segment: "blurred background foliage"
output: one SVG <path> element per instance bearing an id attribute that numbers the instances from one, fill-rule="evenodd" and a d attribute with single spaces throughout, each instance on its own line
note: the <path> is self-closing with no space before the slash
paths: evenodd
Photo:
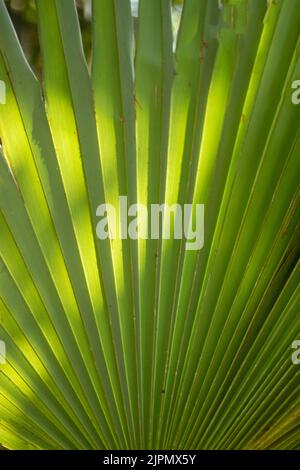
<path id="1" fill-rule="evenodd" d="M 41 78 L 42 59 L 41 58 L 37 27 L 36 9 L 34 0 L 5 0 L 13 23 L 27 59 L 38 77 Z M 91 30 L 92 0 L 75 0 L 76 2 L 79 20 L 81 29 L 83 45 L 88 63 L 90 63 L 91 51 Z M 172 13 L 174 40 L 176 39 L 181 15 L 183 0 L 172 0 Z M 137 30 L 138 4 L 138 0 L 131 0 L 133 16 L 136 30 Z"/>

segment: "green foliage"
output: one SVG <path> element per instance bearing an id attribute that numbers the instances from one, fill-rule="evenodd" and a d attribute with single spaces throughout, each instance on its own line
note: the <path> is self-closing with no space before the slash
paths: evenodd
<path id="1" fill-rule="evenodd" d="M 0 366 L 0 444 L 11 449 L 129 448 L 168 449 L 292 449 L 300 446 L 300 367 L 293 364 L 291 344 L 300 337 L 299 188 L 299 107 L 291 103 L 291 83 L 300 78 L 299 43 L 299 0 L 249 1 L 185 0 L 175 50 L 173 41 L 171 4 L 170 0 L 140 0 L 137 28 L 134 24 L 129 0 L 97 0 L 93 2 L 91 68 L 86 63 L 77 9 L 73 0 L 36 0 L 36 12 L 42 63 L 42 87 L 27 63 L 3 0 L 0 4 L 0 79 L 6 83 L 6 104 L 0 106 L 0 339 L 6 343 L 6 364 Z M 205 245 L 201 251 L 187 251 L 183 240 L 99 240 L 96 236 L 96 207 L 104 201 L 118 206 L 118 195 L 127 195 L 130 203 L 205 203 Z"/>

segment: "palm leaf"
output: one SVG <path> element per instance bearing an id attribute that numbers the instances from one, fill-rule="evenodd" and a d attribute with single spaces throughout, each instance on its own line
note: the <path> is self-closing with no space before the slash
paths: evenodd
<path id="1" fill-rule="evenodd" d="M 0 444 L 9 449 L 297 449 L 300 444 L 299 367 L 292 363 L 292 343 L 300 336 L 299 191 L 299 107 L 291 102 L 292 83 L 300 77 L 299 44 L 300 9 L 297 0 L 262 1 L 258 0 L 185 0 L 175 47 L 170 0 L 140 0 L 137 29 L 135 33 L 129 0 L 98 0 L 93 2 L 92 27 L 92 63 L 90 71 L 85 58 L 77 13 L 74 0 L 36 0 L 38 30 L 43 63 L 43 77 L 41 85 L 26 60 L 3 0 L 0 4 L 0 80 L 5 83 L 5 104 L 0 104 L 0 339 L 5 345 L 5 364 L 0 364 Z M 176 239 L 97 239 L 97 207 L 102 203 L 112 204 L 120 211 L 120 196 L 126 196 L 129 204 L 205 204 L 205 238 L 202 250 L 186 251 L 185 241 Z M 147 226 L 138 227 L 144 234 Z"/>

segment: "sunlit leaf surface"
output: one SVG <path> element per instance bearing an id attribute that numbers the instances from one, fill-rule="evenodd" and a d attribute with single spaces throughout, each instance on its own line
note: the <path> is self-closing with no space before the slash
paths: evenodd
<path id="1" fill-rule="evenodd" d="M 0 364 L 0 444 L 9 449 L 300 449 L 300 366 L 292 362 L 293 342 L 300 339 L 300 239 L 299 234 L 300 106 L 291 103 L 292 83 L 300 77 L 299 0 L 187 0 L 172 9 L 169 0 L 139 0 L 138 9 L 127 0 L 93 0 L 91 13 L 92 41 L 91 64 L 86 62 L 76 7 L 74 0 L 35 0 L 42 65 L 42 81 L 38 81 L 27 62 L 3 0 L 0 4 L 0 80 L 5 83 L 5 103 L 0 105 L 0 340 L 5 346 L 6 364 Z M 96 235 L 97 207 L 106 201 L 118 209 L 120 196 L 128 196 L 128 204 L 205 204 L 205 242 L 201 250 L 186 250 L 184 239 L 99 239 Z"/>

